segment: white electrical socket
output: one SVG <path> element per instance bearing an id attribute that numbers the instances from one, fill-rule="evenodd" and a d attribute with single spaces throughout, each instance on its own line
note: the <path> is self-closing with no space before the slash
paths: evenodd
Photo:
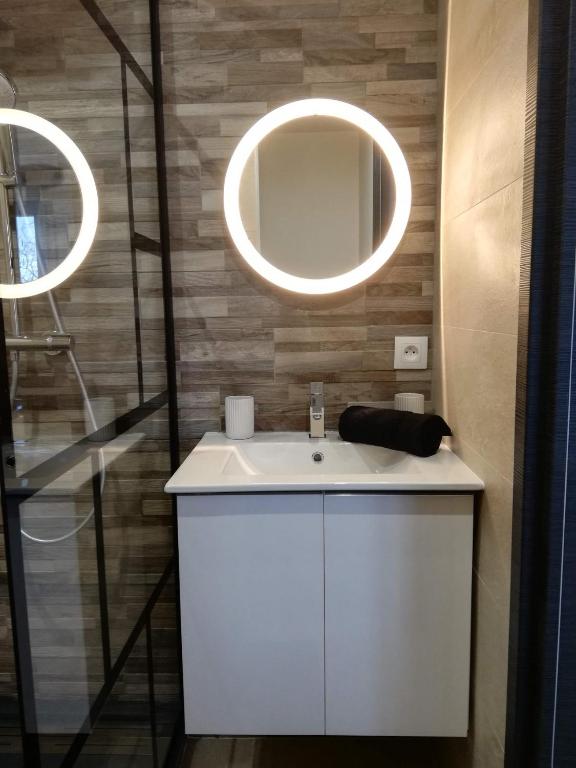
<path id="1" fill-rule="evenodd" d="M 395 340 L 394 369 L 427 369 L 428 345 L 428 337 L 419 337 L 397 336 Z"/>

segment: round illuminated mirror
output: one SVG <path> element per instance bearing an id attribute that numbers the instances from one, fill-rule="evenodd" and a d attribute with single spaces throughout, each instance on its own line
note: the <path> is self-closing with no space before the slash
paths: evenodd
<path id="1" fill-rule="evenodd" d="M 84 259 L 94 239 L 98 216 L 98 199 L 93 175 L 83 155 L 71 139 L 55 125 L 33 114 L 13 109 L 0 109 L 0 221 L 2 228 L 0 243 L 0 298 L 18 298 L 35 295 L 55 287 L 72 274 Z"/>
<path id="2" fill-rule="evenodd" d="M 255 124 L 241 140 L 232 157 L 225 180 L 224 201 L 226 219 L 232 237 L 241 254 L 256 271 L 276 285 L 300 293 L 323 294 L 339 291 L 360 283 L 379 269 L 394 252 L 404 233 L 410 212 L 411 192 L 409 172 L 400 148 L 386 128 L 366 112 L 346 103 L 325 99 L 309 99 L 287 105 L 271 112 Z"/>

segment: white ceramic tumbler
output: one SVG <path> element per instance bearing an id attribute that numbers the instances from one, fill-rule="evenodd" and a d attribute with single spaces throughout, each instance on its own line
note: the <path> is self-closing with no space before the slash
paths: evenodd
<path id="1" fill-rule="evenodd" d="M 225 429 L 227 438 L 238 440 L 250 438 L 254 435 L 254 396 L 229 396 L 225 398 Z"/>
<path id="2" fill-rule="evenodd" d="M 395 395 L 394 402 L 395 410 L 402 411 L 410 411 L 415 413 L 424 414 L 424 395 L 416 393 L 399 393 Z"/>

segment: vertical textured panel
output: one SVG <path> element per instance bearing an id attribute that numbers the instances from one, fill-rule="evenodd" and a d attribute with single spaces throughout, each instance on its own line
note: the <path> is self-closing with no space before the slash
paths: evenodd
<path id="1" fill-rule="evenodd" d="M 479 506 L 475 553 L 472 710 L 470 739 L 448 746 L 447 765 L 499 768 L 504 764 L 510 588 L 519 293 L 521 256 L 528 31 L 528 0 L 495 1 L 455 0 L 443 4 L 447 19 L 445 52 L 440 251 L 437 288 L 436 347 L 441 346 L 435 377 L 435 404 L 454 429 L 453 449 L 484 479 L 486 489 Z"/>
<path id="2" fill-rule="evenodd" d="M 576 63 L 572 42 L 575 34 L 574 3 L 534 3 L 535 16 L 531 30 L 533 47 L 538 46 L 538 58 L 531 67 L 528 133 L 531 178 L 526 185 L 526 201 L 532 205 L 525 221 L 521 300 L 521 344 L 519 360 L 524 364 L 519 382 L 520 410 L 518 416 L 518 435 L 523 437 L 517 453 L 513 603 L 514 608 L 510 650 L 514 662 L 510 677 L 510 703 L 507 739 L 507 765 L 512 766 L 571 766 L 576 762 L 576 735 L 573 727 L 576 711 L 576 529 L 573 511 L 576 497 L 575 382 L 576 294 L 576 101 L 574 94 Z"/>

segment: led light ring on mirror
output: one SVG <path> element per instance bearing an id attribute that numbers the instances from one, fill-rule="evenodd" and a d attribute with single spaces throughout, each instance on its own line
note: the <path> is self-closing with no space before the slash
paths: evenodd
<path id="1" fill-rule="evenodd" d="M 83 154 L 73 141 L 59 128 L 45 119 L 26 111 L 11 109 L 0 109 L 0 125 L 16 126 L 34 131 L 52 143 L 68 161 L 77 178 L 82 198 L 82 221 L 76 241 L 67 257 L 51 272 L 33 281 L 16 285 L 0 283 L 0 298 L 16 299 L 32 296 L 53 289 L 69 277 L 80 265 L 87 255 L 95 237 L 98 219 L 98 193 L 92 172 Z"/>
<path id="2" fill-rule="evenodd" d="M 268 113 L 253 125 L 239 142 L 232 156 L 226 174 L 224 186 L 224 212 L 230 234 L 241 255 L 254 270 L 273 284 L 294 292 L 310 294 L 326 294 L 338 292 L 362 283 L 381 268 L 394 252 L 401 240 L 409 219 L 411 204 L 411 183 L 408 167 L 401 149 L 389 131 L 375 118 L 365 111 L 348 103 L 330 99 L 307 99 L 287 104 Z M 304 278 L 281 270 L 272 265 L 253 245 L 243 225 L 240 209 L 240 191 L 242 174 L 250 157 L 263 139 L 275 129 L 296 119 L 313 116 L 322 116 L 338 118 L 354 125 L 369 135 L 384 153 L 393 175 L 395 187 L 395 208 L 389 228 L 381 244 L 367 260 L 350 271 L 328 278 Z"/>

